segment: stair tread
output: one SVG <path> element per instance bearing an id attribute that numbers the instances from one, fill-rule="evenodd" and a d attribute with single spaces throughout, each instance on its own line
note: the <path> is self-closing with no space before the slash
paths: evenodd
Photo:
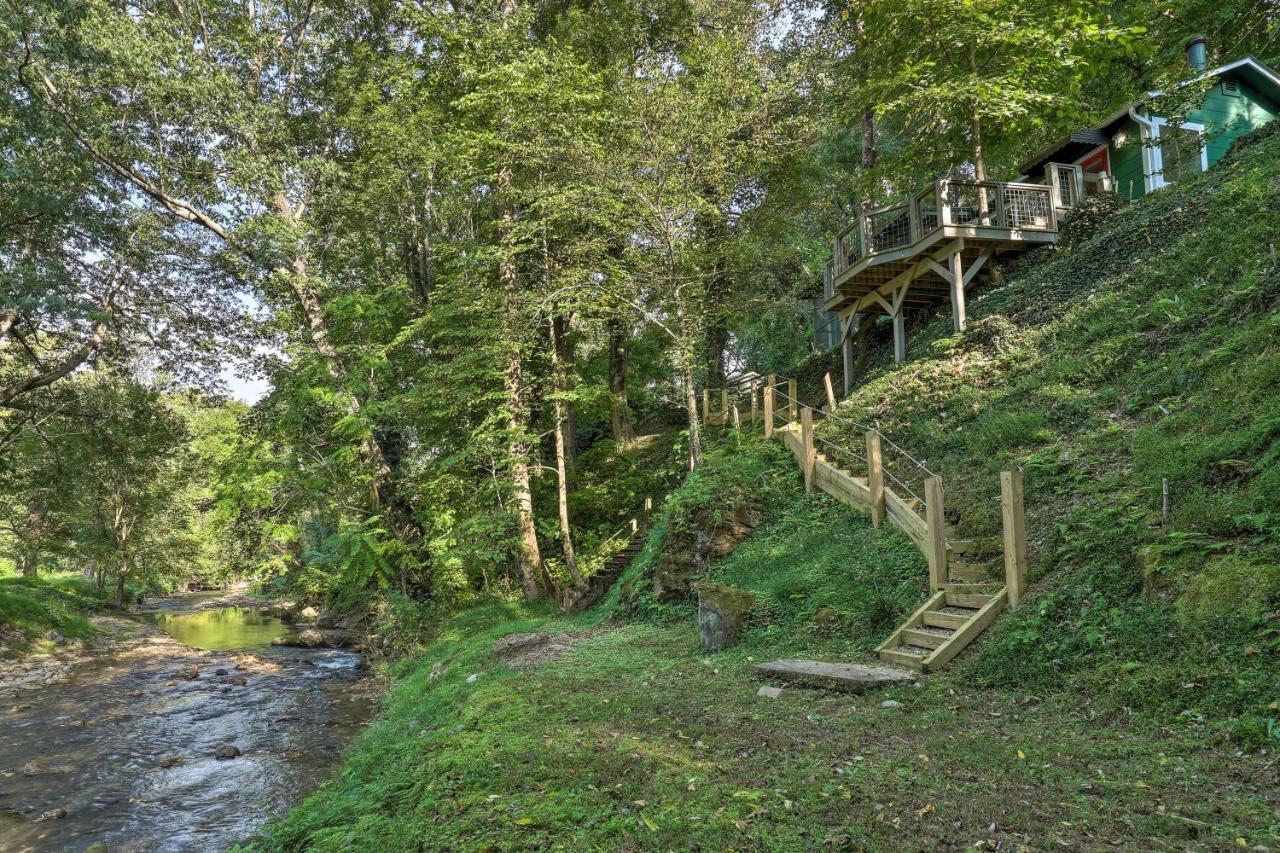
<path id="1" fill-rule="evenodd" d="M 947 605 L 934 612 L 950 615 L 963 616 L 967 618 L 976 613 L 978 608 L 972 608 L 955 605 Z"/>

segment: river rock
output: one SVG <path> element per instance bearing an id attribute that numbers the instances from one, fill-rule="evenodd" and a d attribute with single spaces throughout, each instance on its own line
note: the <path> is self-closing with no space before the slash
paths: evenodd
<path id="1" fill-rule="evenodd" d="M 104 843 L 98 842 L 91 845 L 85 849 L 84 853 L 109 853 L 109 847 Z"/>
<path id="2" fill-rule="evenodd" d="M 188 667 L 187 667 L 180 672 L 181 677 L 187 680 L 195 680 L 199 678 L 199 670 L 198 666 L 193 665 Z"/>
<path id="3" fill-rule="evenodd" d="M 315 607 L 307 606 L 301 609 L 298 613 L 299 618 L 306 620 L 314 620 L 319 616 L 319 612 Z"/>
<path id="4" fill-rule="evenodd" d="M 63 644 L 68 641 L 66 637 L 55 630 L 50 630 L 45 632 L 44 637 L 57 644 Z"/>
<path id="5" fill-rule="evenodd" d="M 699 604 L 698 621 L 700 643 L 704 652 L 716 652 L 738 644 L 745 621 L 755 603 L 755 593 L 725 585 L 704 582 L 698 585 Z"/>
<path id="6" fill-rule="evenodd" d="M 66 808 L 59 807 L 45 812 L 36 818 L 34 822 L 42 822 L 67 818 L 68 812 Z"/>
<path id="7" fill-rule="evenodd" d="M 41 771 L 40 767 L 34 762 L 27 762 L 22 768 L 23 775 L 28 777 L 38 775 Z"/>
<path id="8" fill-rule="evenodd" d="M 215 746 L 213 750 L 213 757 L 219 760 L 228 760 L 239 756 L 242 754 L 239 748 L 231 744 L 222 743 Z"/>
<path id="9" fill-rule="evenodd" d="M 162 768 L 170 768 L 183 763 L 184 759 L 179 755 L 172 753 L 163 753 L 157 760 L 157 767 Z"/>
<path id="10" fill-rule="evenodd" d="M 296 639 L 299 645 L 309 648 L 319 648 L 327 645 L 324 634 L 321 631 L 313 629 L 307 629 L 299 632 Z"/>
<path id="11" fill-rule="evenodd" d="M 216 676 L 224 676 L 228 675 L 228 670 L 224 668 L 218 668 L 214 671 Z"/>

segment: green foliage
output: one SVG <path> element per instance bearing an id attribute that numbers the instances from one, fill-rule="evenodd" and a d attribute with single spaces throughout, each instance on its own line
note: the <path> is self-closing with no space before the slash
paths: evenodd
<path id="1" fill-rule="evenodd" d="M 50 630 L 72 638 L 84 638 L 93 634 L 93 628 L 86 615 L 102 606 L 103 602 L 91 584 L 85 581 L 78 575 L 61 575 L 36 579 L 17 577 L 0 577 L 0 644 L 23 649 Z"/>
<path id="2" fill-rule="evenodd" d="M 1184 721 L 1188 711 L 1226 732 L 1276 699 L 1277 650 L 1264 639 L 1258 618 L 1274 606 L 1273 566 L 1280 562 L 1276 473 L 1277 412 L 1275 332 L 1277 200 L 1277 142 L 1268 131 L 1207 173 L 1131 205 L 1085 213 L 1094 220 L 1075 239 L 1028 260 L 1002 285 L 989 288 L 970 303 L 971 332 L 954 338 L 948 316 L 938 316 L 921 327 L 910 344 L 915 357 L 902 366 L 878 366 L 843 407 L 863 423 L 876 420 L 897 443 L 923 455 L 944 479 L 948 507 L 964 537 L 999 535 L 998 472 L 1008 467 L 1024 467 L 1032 554 L 1032 595 L 1027 605 L 998 622 L 977 652 L 958 661 L 959 670 L 983 685 L 1093 693 L 1102 704 Z M 1161 527 L 1161 483 L 1168 478 L 1170 519 Z M 1199 614 L 1220 611 L 1233 596 L 1240 605 L 1236 614 L 1206 619 Z"/>

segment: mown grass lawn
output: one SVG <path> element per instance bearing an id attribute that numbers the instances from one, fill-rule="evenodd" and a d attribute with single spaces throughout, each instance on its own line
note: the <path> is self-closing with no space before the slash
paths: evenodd
<path id="1" fill-rule="evenodd" d="M 491 605 L 464 613 L 419 657 L 406 663 L 380 720 L 351 748 L 341 775 L 258 842 L 263 849 L 801 849 L 836 847 L 921 850 L 991 844 L 1084 848 L 1176 849 L 1280 844 L 1280 781 L 1271 755 L 1237 753 L 1189 717 L 1172 727 L 1097 706 L 1089 696 L 978 689 L 956 672 L 929 676 L 920 685 L 855 696 L 786 687 L 779 699 L 758 698 L 751 663 L 785 655 L 865 661 L 881 635 L 867 627 L 856 599 L 870 590 L 908 588 L 923 571 L 918 554 L 895 533 L 877 531 L 827 498 L 799 499 L 712 572 L 718 580 L 754 581 L 764 613 L 736 649 L 708 657 L 699 651 L 692 607 L 677 607 L 614 623 L 595 613 L 569 620 L 514 605 Z M 593 630 L 557 660 L 518 670 L 490 651 L 494 641 L 513 632 Z M 834 624 L 811 619 L 820 606 L 839 614 Z M 827 563 L 802 559 L 820 541 Z"/>

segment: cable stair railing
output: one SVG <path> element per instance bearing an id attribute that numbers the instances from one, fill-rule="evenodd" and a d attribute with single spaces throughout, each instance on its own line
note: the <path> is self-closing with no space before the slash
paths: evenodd
<path id="1" fill-rule="evenodd" d="M 876 650 L 882 661 L 924 672 L 941 669 L 990 625 L 1005 608 L 1017 607 L 1025 591 L 1027 558 L 1021 471 L 1013 470 L 1001 473 L 1002 536 L 997 558 L 1003 558 L 1003 579 L 990 577 L 991 567 L 977 559 L 982 550 L 981 542 L 949 538 L 945 521 L 941 476 L 874 427 L 836 411 L 836 401 L 829 374 L 823 378 L 827 405 L 819 409 L 799 399 L 796 379 L 771 375 L 717 389 L 705 389 L 701 395 L 703 423 L 742 429 L 743 411 L 749 412 L 748 425 L 762 422 L 764 438 L 779 437 L 794 456 L 804 476 L 806 492 L 819 490 L 870 516 L 874 527 L 889 523 L 902 531 L 925 556 L 929 569 L 929 597 Z M 816 434 L 815 425 L 823 420 L 863 433 L 862 441 L 852 446 Z"/>

